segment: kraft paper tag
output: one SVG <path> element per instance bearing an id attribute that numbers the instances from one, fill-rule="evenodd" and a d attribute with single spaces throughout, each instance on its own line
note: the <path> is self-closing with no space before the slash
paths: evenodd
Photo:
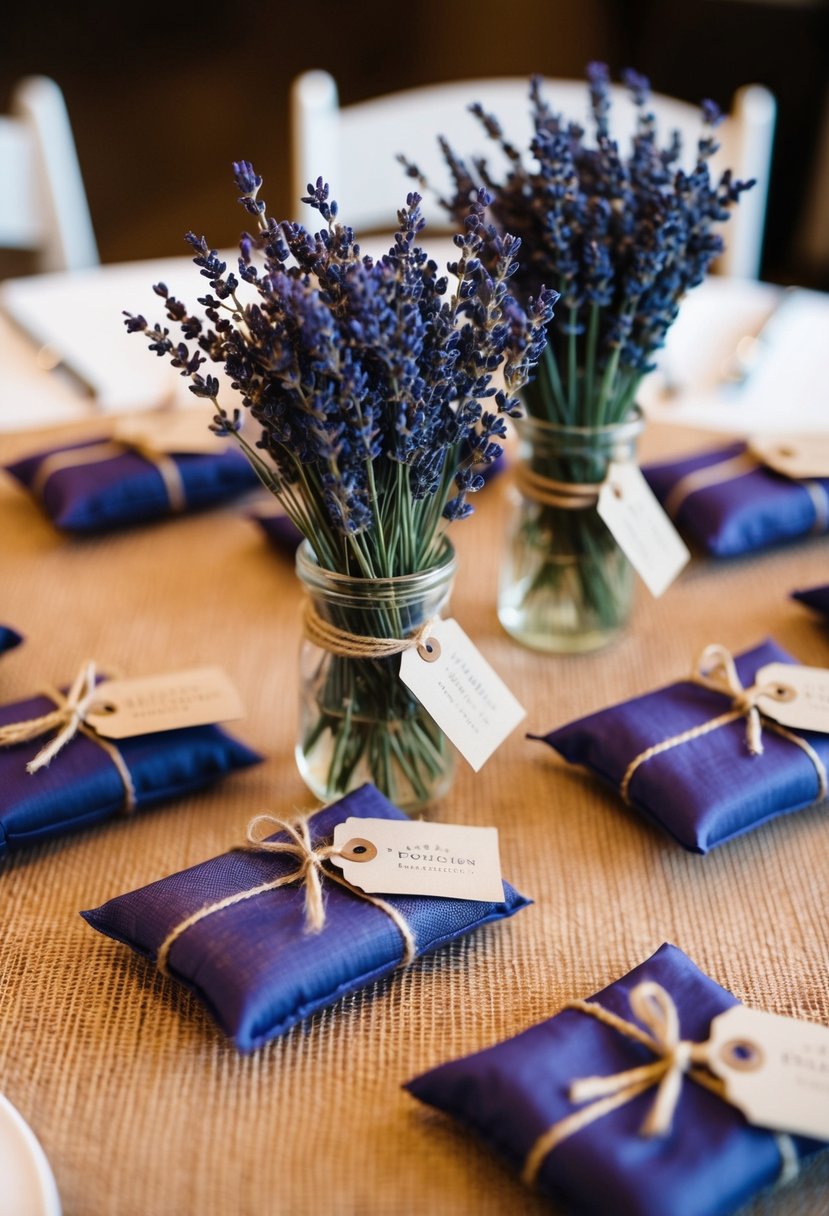
<path id="1" fill-rule="evenodd" d="M 342 851 L 343 856 L 331 858 L 351 884 L 368 893 L 424 895 L 488 902 L 502 902 L 504 898 L 496 828 L 438 824 L 421 821 L 350 818 L 334 827 L 333 846 Z"/>
<path id="2" fill-rule="evenodd" d="M 758 706 L 764 714 L 781 725 L 797 729 L 829 733 L 829 669 L 779 663 L 773 663 L 765 666 L 756 673 L 755 680 L 756 685 L 777 684 L 781 696 L 780 700 L 765 696 L 758 698 Z"/>
<path id="3" fill-rule="evenodd" d="M 455 620 L 449 619 L 436 620 L 424 645 L 406 651 L 401 655 L 400 677 L 476 772 L 489 757 L 525 716 L 526 712 Z"/>
<path id="4" fill-rule="evenodd" d="M 212 724 L 243 717 L 245 712 L 239 694 L 224 671 L 217 667 L 206 667 L 158 676 L 104 681 L 97 688 L 96 699 L 86 716 L 86 723 L 104 738 L 118 739 L 187 727 Z"/>
<path id="5" fill-rule="evenodd" d="M 160 454 L 194 454 L 219 455 L 227 449 L 227 441 L 216 436 L 209 428 L 211 416 L 205 409 L 192 408 L 162 413 L 152 416 L 120 419 L 115 426 L 112 437 L 117 441 L 139 446 Z"/>
<path id="6" fill-rule="evenodd" d="M 790 435 L 766 435 L 749 439 L 749 450 L 758 460 L 769 468 L 792 479 L 829 478 L 829 433 L 823 431 Z"/>
<path id="7" fill-rule="evenodd" d="M 750 1123 L 781 1132 L 829 1140 L 829 1028 L 735 1005 L 712 1020 L 707 1064 L 725 1083 L 727 1100 L 740 1109 Z"/>
<path id="8" fill-rule="evenodd" d="M 600 493 L 597 510 L 621 549 L 654 597 L 659 597 L 676 578 L 690 558 L 690 553 L 667 515 L 659 503 L 641 472 L 634 464 L 611 464 Z"/>

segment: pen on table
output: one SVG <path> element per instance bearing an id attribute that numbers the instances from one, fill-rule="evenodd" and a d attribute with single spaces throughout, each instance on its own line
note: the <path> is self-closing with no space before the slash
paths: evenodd
<path id="1" fill-rule="evenodd" d="M 45 371 L 57 373 L 67 378 L 79 394 L 94 403 L 98 393 L 95 385 L 52 344 L 43 342 L 35 330 L 19 318 L 11 308 L 3 307 L 2 312 L 4 318 L 19 332 L 36 346 L 35 360 L 38 367 Z"/>
<path id="2" fill-rule="evenodd" d="M 782 291 L 768 314 L 760 325 L 754 331 L 743 334 L 737 342 L 729 358 L 723 366 L 720 378 L 722 384 L 731 388 L 743 388 L 768 350 L 768 334 L 782 307 L 791 297 L 794 288 L 788 287 Z"/>
<path id="3" fill-rule="evenodd" d="M 94 386 L 87 378 L 62 356 L 58 349 L 48 343 L 39 346 L 36 356 L 36 363 L 42 370 L 59 374 L 70 380 L 74 386 L 83 396 L 94 399 L 96 395 L 96 390 Z"/>

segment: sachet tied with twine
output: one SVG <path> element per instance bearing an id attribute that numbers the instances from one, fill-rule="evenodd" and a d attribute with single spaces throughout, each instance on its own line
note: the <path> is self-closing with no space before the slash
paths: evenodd
<path id="1" fill-rule="evenodd" d="M 768 1185 L 793 1178 L 801 1160 L 825 1146 L 820 1142 L 752 1127 L 706 1075 L 704 1046 L 714 1017 L 740 1002 L 701 971 L 679 948 L 664 943 L 650 958 L 585 1002 L 577 1001 L 549 1019 L 482 1052 L 443 1064 L 407 1083 L 406 1088 L 421 1101 L 451 1115 L 480 1134 L 533 1187 L 569 1204 L 574 1211 L 622 1216 L 727 1216 Z M 601 1021 L 594 1007 L 598 1007 L 611 1016 Z"/>
<path id="2" fill-rule="evenodd" d="M 829 583 L 823 585 L 797 590 L 792 593 L 793 598 L 820 613 L 829 620 Z"/>
<path id="3" fill-rule="evenodd" d="M 7 466 L 7 471 L 36 498 L 56 528 L 75 533 L 91 533 L 147 522 L 168 516 L 219 505 L 259 485 L 251 465 L 238 449 L 228 445 L 218 452 L 168 453 L 106 437 L 38 452 Z"/>
<path id="4" fill-rule="evenodd" d="M 27 699 L 0 706 L 0 854 L 130 813 L 201 789 L 233 771 L 258 763 L 262 757 L 217 725 L 195 726 L 109 741 L 100 737 L 83 722 L 84 706 L 92 703 L 96 677 L 93 664 L 85 664 L 70 690 L 51 690 Z"/>
<path id="5" fill-rule="evenodd" d="M 571 763 L 584 766 L 618 791 L 626 802 L 669 833 L 686 849 L 703 853 L 784 814 L 818 804 L 826 798 L 826 772 L 829 767 L 829 735 L 779 728 L 753 706 L 756 674 L 767 664 L 797 662 L 771 640 L 732 658 L 722 647 L 710 647 L 690 665 L 688 678 L 589 715 L 539 737 Z"/>
<path id="6" fill-rule="evenodd" d="M 317 1011 L 425 954 L 490 922 L 509 917 L 529 902 L 505 882 L 503 902 L 492 903 L 425 896 L 367 896 L 337 879 L 343 876 L 327 855 L 335 826 L 349 818 L 403 819 L 407 817 L 371 785 L 365 785 L 307 819 L 307 848 L 282 829 L 264 838 L 264 846 L 235 849 L 82 913 L 89 925 L 147 957 L 198 995 L 225 1034 L 244 1052 L 258 1047 Z M 309 912 L 320 908 L 309 902 L 316 891 L 321 897 L 321 919 L 311 924 Z M 276 843 L 287 847 L 285 852 L 274 852 L 266 846 Z"/>
<path id="7" fill-rule="evenodd" d="M 821 535 L 829 532 L 829 478 L 794 480 L 770 469 L 753 456 L 746 443 L 736 442 L 682 459 L 645 465 L 642 472 L 664 509 L 685 537 L 716 557 L 730 557 L 763 549 L 810 535 Z"/>

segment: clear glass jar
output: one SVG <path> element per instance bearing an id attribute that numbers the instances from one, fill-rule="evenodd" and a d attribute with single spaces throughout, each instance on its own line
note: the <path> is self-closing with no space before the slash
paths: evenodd
<path id="1" fill-rule="evenodd" d="M 644 423 L 638 406 L 623 423 L 596 428 L 563 426 L 527 417 L 518 420 L 519 454 L 512 512 L 499 583 L 498 616 L 507 632 L 528 647 L 542 651 L 564 653 L 594 650 L 610 642 L 628 622 L 633 603 L 634 571 L 597 511 L 599 491 L 611 463 L 634 462 L 637 442 Z"/>
<path id="2" fill-rule="evenodd" d="M 400 654 L 383 657 L 357 657 L 335 653 L 304 637 L 300 653 L 300 716 L 296 758 L 302 779 L 318 798 L 326 802 L 370 781 L 400 808 L 411 812 L 444 795 L 451 786 L 454 768 L 454 750 L 444 734 L 399 677 Z M 404 639 L 413 635 L 425 621 L 442 614 L 447 607 L 456 568 L 454 550 L 447 541 L 443 560 L 436 566 L 416 574 L 384 579 L 355 578 L 321 568 L 307 541 L 297 551 L 296 570 L 319 619 L 358 638 Z"/>

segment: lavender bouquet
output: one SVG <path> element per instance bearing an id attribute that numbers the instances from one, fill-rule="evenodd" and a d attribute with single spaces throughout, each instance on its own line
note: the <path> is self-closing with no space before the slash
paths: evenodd
<path id="1" fill-rule="evenodd" d="M 376 260 L 362 255 L 352 230 L 338 221 L 336 205 L 321 178 L 304 199 L 325 223 L 316 234 L 295 223 L 274 221 L 257 195 L 263 182 L 246 161 L 233 166 L 242 205 L 256 221 L 256 233 L 241 236 L 238 274 L 230 271 L 201 236 L 186 237 L 211 291 L 200 299 L 206 320 L 192 313 L 160 283 L 155 289 L 186 341 L 175 341 L 166 328 L 127 313 L 127 328 L 147 335 L 151 348 L 192 379 L 191 391 L 214 404 L 213 430 L 234 439 L 305 538 L 296 567 L 310 597 L 305 630 L 314 641 L 303 657 L 305 697 L 297 756 L 304 779 L 321 798 L 332 798 L 369 779 L 400 806 L 421 805 L 444 783 L 450 751 L 440 730 L 398 679 L 399 657 L 391 643 L 400 651 L 445 600 L 454 564 L 446 526 L 472 512 L 468 498 L 484 483 L 479 469 L 498 458 L 507 417 L 519 413 L 517 397 L 544 345 L 556 293 L 540 287 L 520 306 L 508 290 L 519 242 L 485 223 L 486 191 L 470 201 L 449 281 L 416 243 L 423 224 L 419 194 L 409 194 L 388 254 Z M 199 370 L 206 361 L 222 365 L 241 404 L 231 410 L 220 401 L 218 379 Z"/>
<path id="2" fill-rule="evenodd" d="M 507 139 L 497 119 L 477 103 L 469 107 L 506 160 L 507 169 L 500 181 L 483 158 L 468 163 L 442 138 L 441 144 L 455 188 L 441 203 L 461 223 L 484 187 L 490 196 L 488 216 L 496 233 L 508 230 L 522 239 L 521 264 L 513 282 L 519 299 L 529 299 L 544 282 L 562 295 L 534 381 L 522 391 L 529 418 L 523 430 L 527 498 L 506 572 L 500 612 L 506 627 L 534 645 L 589 646 L 606 639 L 626 613 L 632 579 L 630 569 L 594 508 L 598 495 L 588 492 L 606 479 L 609 460 L 624 457 L 638 428 L 635 404 L 638 388 L 678 311 L 682 296 L 700 281 L 724 245 L 718 227 L 749 183 L 736 182 L 728 170 L 714 181 L 708 164 L 717 147 L 714 131 L 721 115 L 713 102 L 703 102 L 695 162 L 689 170 L 680 166 L 681 142 L 677 131 L 660 147 L 646 79 L 631 71 L 624 77 L 638 116 L 630 150 L 625 156 L 610 133 L 610 74 L 603 63 L 588 67 L 593 133 L 553 112 L 544 97 L 541 78 L 532 79 L 529 92 L 533 134 L 528 151 L 519 150 Z M 480 256 L 491 267 L 497 249 L 485 242 Z M 427 185 L 417 167 L 402 159 L 409 173 Z"/>

